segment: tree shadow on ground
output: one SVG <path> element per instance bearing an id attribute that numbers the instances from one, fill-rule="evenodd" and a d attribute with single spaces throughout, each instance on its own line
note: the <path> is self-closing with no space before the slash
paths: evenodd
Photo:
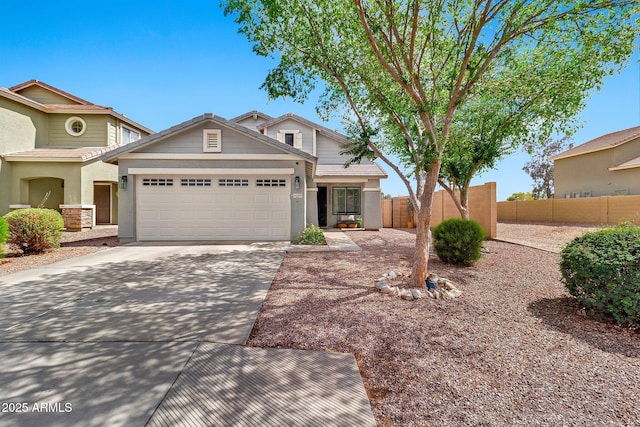
<path id="1" fill-rule="evenodd" d="M 612 354 L 619 354 L 633 358 L 640 358 L 640 333 L 616 325 L 610 322 L 589 317 L 579 314 L 581 308 L 575 299 L 565 296 L 557 298 L 546 298 L 536 301 L 528 306 L 528 310 L 535 316 L 540 319 L 550 328 L 569 335 L 591 346 Z"/>

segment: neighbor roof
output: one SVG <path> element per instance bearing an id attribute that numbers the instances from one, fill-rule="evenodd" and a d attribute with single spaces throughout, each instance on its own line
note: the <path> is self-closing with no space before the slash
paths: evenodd
<path id="1" fill-rule="evenodd" d="M 631 141 L 640 137 L 640 126 L 635 127 L 615 132 L 604 135 L 554 156 L 550 157 L 549 160 L 553 161 L 600 151 L 610 149 Z"/>
<path id="2" fill-rule="evenodd" d="M 118 146 L 108 146 L 104 147 L 53 147 L 37 148 L 30 150 L 19 152 L 6 154 L 2 156 L 8 161 L 37 162 L 84 162 L 95 159 L 104 154 L 115 149 Z"/>
<path id="3" fill-rule="evenodd" d="M 46 113 L 61 114 L 106 114 L 114 117 L 132 127 L 137 128 L 147 133 L 153 134 L 152 130 L 142 125 L 115 111 L 111 108 L 95 104 L 61 90 L 45 83 L 35 80 L 31 80 L 9 88 L 0 88 L 0 96 L 30 107 Z M 38 102 L 23 95 L 17 92 L 32 86 L 38 86 L 51 91 L 66 98 L 78 103 L 76 104 L 47 104 Z"/>
<path id="4" fill-rule="evenodd" d="M 66 98 L 78 103 L 87 105 L 92 103 L 88 101 L 62 90 L 40 81 L 33 79 L 8 88 L 9 90 L 16 93 L 21 91 L 32 86 L 39 86 Z"/>
<path id="5" fill-rule="evenodd" d="M 236 123 L 210 113 L 206 113 L 162 131 L 121 146 L 105 155 L 101 157 L 104 162 L 117 163 L 118 156 L 154 143 L 169 136 L 197 126 L 207 121 L 210 121 L 218 125 L 229 128 L 274 147 L 282 151 L 286 151 L 299 156 L 311 162 L 315 163 L 317 159 L 310 154 L 270 138 L 263 134 Z"/>

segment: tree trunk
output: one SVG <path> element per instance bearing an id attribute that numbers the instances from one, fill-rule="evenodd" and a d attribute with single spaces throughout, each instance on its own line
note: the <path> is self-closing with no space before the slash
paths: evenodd
<path id="1" fill-rule="evenodd" d="M 468 188 L 464 191 L 460 192 L 460 203 L 459 210 L 463 219 L 468 220 L 470 219 L 470 215 L 468 203 Z"/>
<path id="2" fill-rule="evenodd" d="M 420 207 L 417 211 L 416 244 L 415 256 L 411 278 L 414 287 L 424 287 L 426 278 L 428 273 L 428 263 L 430 251 L 431 234 L 430 229 L 432 214 L 432 203 L 440 165 L 440 161 L 436 161 L 431 166 L 422 194 L 415 194 L 420 202 Z"/>
<path id="3" fill-rule="evenodd" d="M 469 220 L 470 218 L 468 206 L 468 187 L 463 191 L 458 191 L 456 194 L 456 190 L 452 189 L 456 187 L 449 187 L 444 181 L 440 180 L 438 182 L 445 190 L 450 196 L 456 207 L 460 211 L 461 218 Z"/>

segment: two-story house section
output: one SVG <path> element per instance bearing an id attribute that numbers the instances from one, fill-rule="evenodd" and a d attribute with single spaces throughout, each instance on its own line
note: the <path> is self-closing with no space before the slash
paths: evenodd
<path id="1" fill-rule="evenodd" d="M 40 81 L 31 80 L 9 88 L 0 88 L 0 216 L 12 209 L 41 206 L 61 211 L 68 229 L 78 229 L 99 224 L 118 224 L 118 175 L 116 166 L 103 163 L 98 157 L 116 147 L 150 135 L 152 131 L 108 107 L 97 105 Z"/>
<path id="2" fill-rule="evenodd" d="M 307 221 L 321 227 L 333 227 L 345 216 L 354 218 L 362 217 L 366 229 L 378 229 L 382 227 L 382 218 L 380 208 L 380 180 L 386 178 L 388 174 L 376 163 L 364 158 L 359 164 L 343 167 L 349 158 L 341 153 L 347 140 L 344 135 L 290 112 L 274 119 L 258 111 L 253 111 L 231 120 L 248 127 L 254 127 L 266 136 L 305 152 L 317 158 L 314 170 L 306 186 L 307 196 Z"/>
<path id="3" fill-rule="evenodd" d="M 550 160 L 554 162 L 554 176 L 555 198 L 568 198 L 629 195 L 640 195 L 640 125 L 604 135 L 551 157 Z"/>
<path id="4" fill-rule="evenodd" d="M 195 240 L 230 241 L 289 240 L 310 224 L 332 227 L 344 218 L 362 218 L 365 228 L 376 229 L 381 228 L 380 180 L 387 175 L 378 165 L 370 161 L 344 168 L 347 157 L 340 154 L 346 138 L 338 133 L 292 114 L 274 118 L 255 111 L 230 120 L 208 113 L 121 147 L 101 157 L 105 162 L 118 165 L 120 177 L 129 183 L 128 188 L 119 190 L 119 236 L 122 241 Z"/>

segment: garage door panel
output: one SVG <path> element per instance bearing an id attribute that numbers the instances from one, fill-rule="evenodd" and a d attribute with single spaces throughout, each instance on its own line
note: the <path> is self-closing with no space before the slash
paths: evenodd
<path id="1" fill-rule="evenodd" d="M 174 186 L 140 185 L 143 178 L 138 178 L 137 193 L 137 227 L 139 240 L 288 240 L 290 235 L 290 221 L 291 211 L 290 190 L 288 186 L 257 186 L 255 178 L 239 177 L 229 177 L 224 180 L 225 186 L 218 186 L 219 179 L 212 177 L 194 177 L 201 183 L 210 178 L 211 186 L 182 186 L 183 182 L 199 182 L 190 177 L 188 181 L 183 181 L 186 177 L 174 176 L 158 177 L 159 181 L 173 179 Z M 266 178 L 283 180 L 287 184 L 288 176 Z M 230 186 L 244 181 L 246 185 Z"/>

